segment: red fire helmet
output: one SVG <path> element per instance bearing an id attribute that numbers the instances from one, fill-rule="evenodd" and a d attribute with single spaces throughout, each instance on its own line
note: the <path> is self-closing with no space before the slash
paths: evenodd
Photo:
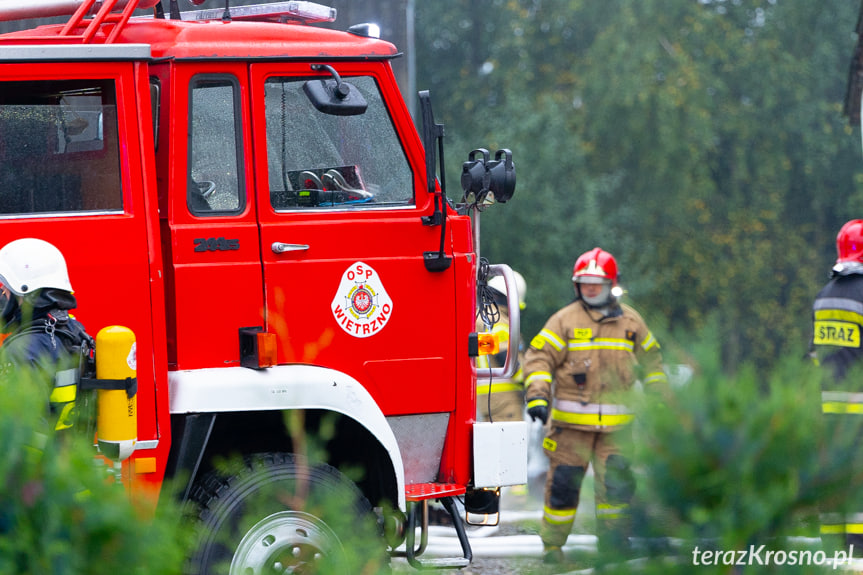
<path id="1" fill-rule="evenodd" d="M 852 261 L 863 262 L 863 220 L 859 219 L 849 221 L 842 226 L 837 236 L 837 250 L 838 254 L 837 263 L 852 262 Z"/>
<path id="2" fill-rule="evenodd" d="M 617 285 L 618 275 L 618 270 L 615 258 L 609 253 L 597 247 L 580 255 L 576 261 L 574 266 L 572 280 L 574 282 L 589 283 L 600 283 L 606 280 L 610 280 L 613 285 Z"/>

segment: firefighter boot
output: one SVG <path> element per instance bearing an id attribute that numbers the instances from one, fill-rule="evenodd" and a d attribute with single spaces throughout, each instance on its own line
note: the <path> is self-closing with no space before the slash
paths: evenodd
<path id="1" fill-rule="evenodd" d="M 546 546 L 544 549 L 543 562 L 544 564 L 553 565 L 558 565 L 564 563 L 565 557 L 561 548 L 557 546 Z"/>

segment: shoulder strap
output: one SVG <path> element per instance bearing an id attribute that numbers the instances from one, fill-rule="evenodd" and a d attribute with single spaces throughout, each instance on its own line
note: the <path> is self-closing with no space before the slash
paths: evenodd
<path id="1" fill-rule="evenodd" d="M 21 326 L 7 337 L 2 343 L 6 346 L 26 335 L 29 335 L 41 333 L 45 333 L 45 323 L 43 319 L 41 320 L 32 321 Z"/>
<path id="2" fill-rule="evenodd" d="M 77 357 L 77 365 L 81 378 L 95 377 L 95 339 L 88 334 L 82 324 L 73 318 L 65 310 L 55 310 L 48 314 L 56 320 L 54 327 L 54 335 L 63 341 L 65 348 L 73 355 Z"/>

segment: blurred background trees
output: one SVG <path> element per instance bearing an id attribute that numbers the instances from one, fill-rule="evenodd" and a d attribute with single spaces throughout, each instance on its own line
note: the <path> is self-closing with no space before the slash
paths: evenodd
<path id="1" fill-rule="evenodd" d="M 835 236 L 844 221 L 863 216 L 863 169 L 858 130 L 850 127 L 842 112 L 859 6 L 856 2 L 665 0 L 586 2 L 579 0 L 512 2 L 497 0 L 442 0 L 416 5 L 417 88 L 432 90 L 438 120 L 446 124 L 449 193 L 458 200 L 460 164 L 473 147 L 512 148 L 517 169 L 518 187 L 512 202 L 483 213 L 483 251 L 491 261 L 508 263 L 527 277 L 529 294 L 523 322 L 526 338 L 537 332 L 548 315 L 571 299 L 570 269 L 578 254 L 599 244 L 617 256 L 632 301 L 666 337 L 681 342 L 715 324 L 724 368 L 731 371 L 744 361 L 766 369 L 782 354 L 802 349 L 808 342 L 811 302 L 835 261 Z"/>

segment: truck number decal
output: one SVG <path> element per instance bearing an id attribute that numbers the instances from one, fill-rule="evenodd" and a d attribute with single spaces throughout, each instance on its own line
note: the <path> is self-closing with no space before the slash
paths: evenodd
<path id="1" fill-rule="evenodd" d="M 345 271 L 331 305 L 335 320 L 344 331 L 354 337 L 364 338 L 377 334 L 388 322 L 393 310 L 393 303 L 388 295 L 378 274 L 372 267 L 362 262 L 355 262 Z"/>
<path id="2" fill-rule="evenodd" d="M 193 240 L 195 245 L 194 252 L 218 251 L 222 251 L 239 250 L 239 239 L 227 239 L 223 237 L 216 238 L 196 238 Z"/>

